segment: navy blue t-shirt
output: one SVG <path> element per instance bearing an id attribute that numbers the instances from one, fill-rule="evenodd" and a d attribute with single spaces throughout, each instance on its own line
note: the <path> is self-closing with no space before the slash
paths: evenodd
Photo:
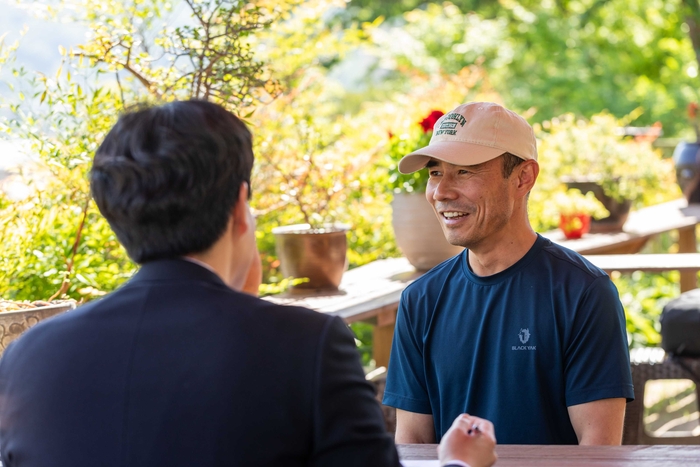
<path id="1" fill-rule="evenodd" d="M 467 264 L 467 251 L 439 265 L 407 287 L 401 296 L 383 403 L 406 411 L 433 415 L 437 441 L 444 435 L 457 415 L 464 412 L 488 419 L 494 423 L 498 442 L 502 444 L 578 444 L 566 407 L 606 398 L 633 398 L 624 312 L 616 289 L 607 274 L 577 254 L 538 235 L 536 242 L 526 255 L 508 269 L 487 277 L 476 276 Z"/>

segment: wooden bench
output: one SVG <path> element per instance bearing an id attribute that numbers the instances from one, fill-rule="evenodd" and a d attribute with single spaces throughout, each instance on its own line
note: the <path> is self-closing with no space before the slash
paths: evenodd
<path id="1" fill-rule="evenodd" d="M 317 293 L 310 295 L 301 295 L 289 293 L 264 298 L 277 304 L 304 306 L 323 313 L 341 317 L 348 323 L 367 321 L 374 324 L 373 339 L 373 356 L 377 366 L 387 366 L 392 343 L 394 326 L 400 295 L 406 286 L 421 274 L 416 271 L 406 258 L 392 258 L 373 262 L 346 272 L 343 276 L 339 292 L 331 294 Z"/>
<path id="2" fill-rule="evenodd" d="M 625 254 L 603 255 L 585 255 L 585 257 L 595 265 L 609 273 L 616 271 L 623 273 L 629 273 L 637 271 L 656 273 L 677 270 L 689 277 L 689 280 L 681 281 L 681 293 L 697 287 L 697 274 L 700 269 L 700 253 L 678 253 L 676 254 Z"/>

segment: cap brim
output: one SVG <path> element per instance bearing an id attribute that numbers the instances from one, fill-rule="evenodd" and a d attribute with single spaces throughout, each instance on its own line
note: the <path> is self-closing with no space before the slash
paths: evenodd
<path id="1" fill-rule="evenodd" d="M 464 142 L 435 142 L 423 148 L 417 150 L 405 156 L 399 161 L 398 168 L 400 173 L 405 174 L 409 174 L 424 168 L 431 158 L 438 159 L 456 165 L 465 166 L 474 165 L 486 162 L 499 156 L 508 151 L 502 149 Z"/>

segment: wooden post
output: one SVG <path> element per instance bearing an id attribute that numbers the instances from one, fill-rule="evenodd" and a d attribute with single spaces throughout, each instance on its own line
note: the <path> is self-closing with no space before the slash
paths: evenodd
<path id="1" fill-rule="evenodd" d="M 389 309 L 377 314 L 377 324 L 374 328 L 373 333 L 373 354 L 375 361 L 377 367 L 383 366 L 388 367 L 391 348 L 393 340 L 394 328 L 396 317 L 397 307 L 393 307 Z"/>
<path id="2" fill-rule="evenodd" d="M 678 243 L 679 249 L 679 253 L 693 253 L 697 252 L 696 239 L 696 226 L 694 225 L 686 228 L 682 228 L 678 230 L 679 236 Z M 697 288 L 697 273 L 693 271 L 680 272 L 680 288 L 681 292 L 688 291 Z"/>

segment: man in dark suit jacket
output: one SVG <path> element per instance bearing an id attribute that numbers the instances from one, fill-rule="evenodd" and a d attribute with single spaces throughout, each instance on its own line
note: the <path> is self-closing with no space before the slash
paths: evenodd
<path id="1" fill-rule="evenodd" d="M 129 254 L 142 267 L 128 283 L 107 297 L 37 325 L 7 348 L 0 363 L 0 450 L 4 466 L 138 467 L 171 466 L 398 466 L 399 462 L 392 439 L 385 433 L 381 412 L 360 365 L 353 338 L 342 320 L 301 308 L 276 306 L 241 291 L 248 280 L 255 290 L 259 282 L 259 262 L 254 233 L 255 223 L 248 206 L 250 180 L 253 158 L 250 132 L 240 120 L 219 106 L 204 101 L 189 101 L 142 109 L 122 116 L 96 153 L 90 177 L 93 198 Z M 492 425 L 486 421 L 463 415 L 440 447 L 441 462 L 479 467 L 495 461 Z"/>

